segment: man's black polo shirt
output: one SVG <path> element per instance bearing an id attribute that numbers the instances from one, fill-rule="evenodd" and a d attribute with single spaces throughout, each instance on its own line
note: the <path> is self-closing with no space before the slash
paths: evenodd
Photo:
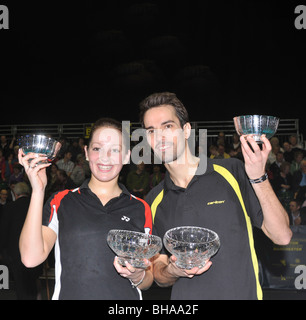
<path id="1" fill-rule="evenodd" d="M 120 187 L 123 191 L 120 196 L 111 200 L 104 206 L 95 194 L 90 190 L 86 180 L 81 187 L 74 190 L 66 190 L 53 194 L 44 206 L 43 225 L 48 226 L 58 234 L 55 246 L 56 266 L 56 282 L 53 299 L 90 299 L 119 300 L 123 299 L 138 300 L 142 297 L 139 289 L 133 289 L 129 281 L 118 274 L 113 265 L 115 254 L 109 247 L 106 240 L 109 229 L 119 229 L 132 230 L 140 232 L 150 232 L 152 228 L 152 219 L 150 207 L 142 200 L 131 195 L 121 183 Z"/>
<path id="2" fill-rule="evenodd" d="M 204 174 L 194 176 L 186 189 L 174 185 L 167 171 L 164 180 L 149 193 L 145 200 L 151 205 L 154 226 L 152 231 L 162 238 L 167 230 L 179 226 L 198 226 L 208 228 L 217 232 L 220 238 L 221 245 L 219 250 L 215 256 L 210 259 L 213 263 L 209 270 L 203 274 L 192 278 L 179 278 L 173 286 L 171 299 L 262 299 L 262 293 L 258 279 L 258 265 L 253 243 L 252 225 L 261 228 L 263 217 L 259 202 L 246 176 L 243 164 L 240 160 L 233 159 L 217 160 L 208 159 L 207 169 Z"/>

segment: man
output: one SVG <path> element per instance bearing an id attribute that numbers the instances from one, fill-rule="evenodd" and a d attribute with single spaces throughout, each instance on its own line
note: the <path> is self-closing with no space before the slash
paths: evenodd
<path id="1" fill-rule="evenodd" d="M 302 218 L 300 212 L 301 207 L 297 200 L 292 200 L 289 205 L 290 211 L 289 219 L 290 223 L 290 225 L 300 225 L 304 224 L 304 220 L 302 223 Z"/>
<path id="2" fill-rule="evenodd" d="M 64 155 L 64 158 L 56 162 L 56 166 L 57 165 L 59 169 L 61 169 L 65 171 L 68 177 L 70 177 L 74 168 L 74 164 L 71 160 L 72 156 L 72 154 L 70 151 L 66 151 Z"/>
<path id="3" fill-rule="evenodd" d="M 17 298 L 19 300 L 36 300 L 38 292 L 37 289 L 37 280 L 41 272 L 42 267 L 40 266 L 33 268 L 26 268 L 21 261 L 19 249 L 19 238 L 27 213 L 30 201 L 30 197 L 31 191 L 28 185 L 24 182 L 20 182 L 15 185 L 14 190 L 16 200 L 7 204 L 3 210 L 3 216 L 0 225 L 0 248 L 3 254 L 4 259 L 8 266 L 14 280 Z"/>
<path id="4" fill-rule="evenodd" d="M 169 257 L 164 249 L 154 263 L 154 279 L 161 286 L 173 286 L 171 299 L 262 299 L 262 293 L 258 278 L 258 264 L 254 248 L 251 223 L 261 229 L 276 244 L 289 244 L 292 235 L 289 225 L 288 216 L 275 195 L 265 173 L 265 166 L 271 146 L 267 138 L 262 135 L 262 151 L 251 136 L 241 137 L 242 150 L 245 162 L 245 172 L 242 161 L 235 159 L 227 159 L 213 160 L 192 155 L 187 142 L 191 129 L 186 109 L 180 100 L 171 92 L 153 94 L 140 103 L 140 118 L 147 133 L 147 140 L 154 152 L 164 163 L 167 170 L 164 180 L 147 195 L 146 200 L 151 206 L 155 232 L 162 238 L 167 230 L 174 227 L 186 225 L 194 225 L 211 229 L 218 233 L 221 243 L 218 253 L 200 269 L 196 267 L 190 270 L 182 270 L 176 266 L 174 256 Z M 207 170 L 203 170 L 205 161 L 207 161 Z M 252 146 L 254 153 L 248 144 Z"/>

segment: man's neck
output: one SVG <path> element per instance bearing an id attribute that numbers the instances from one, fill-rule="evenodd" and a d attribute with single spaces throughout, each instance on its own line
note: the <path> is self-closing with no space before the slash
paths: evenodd
<path id="1" fill-rule="evenodd" d="M 200 158 L 194 156 L 190 153 L 189 149 L 187 149 L 184 156 L 185 156 L 185 161 L 176 160 L 170 163 L 165 164 L 165 166 L 168 171 L 170 175 L 170 177 L 174 184 L 180 187 L 185 188 L 186 188 L 194 176 L 199 164 Z"/>

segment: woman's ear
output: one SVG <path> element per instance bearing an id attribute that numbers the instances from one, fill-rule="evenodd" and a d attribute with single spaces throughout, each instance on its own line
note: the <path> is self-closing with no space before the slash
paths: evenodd
<path id="1" fill-rule="evenodd" d="M 186 139 L 188 139 L 190 137 L 191 131 L 191 126 L 189 122 L 187 122 L 183 127 L 185 138 Z"/>
<path id="2" fill-rule="evenodd" d="M 89 161 L 88 154 L 87 145 L 85 145 L 84 148 L 86 160 Z"/>
<path id="3" fill-rule="evenodd" d="M 122 164 L 124 165 L 128 163 L 130 158 L 131 152 L 129 149 L 124 155 L 123 153 L 123 159 Z"/>

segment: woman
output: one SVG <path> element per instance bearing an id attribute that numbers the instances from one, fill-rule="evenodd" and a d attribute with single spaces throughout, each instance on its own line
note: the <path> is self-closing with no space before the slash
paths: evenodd
<path id="1" fill-rule="evenodd" d="M 118 183 L 118 177 L 123 165 L 129 160 L 130 151 L 126 150 L 123 138 L 121 124 L 111 119 L 100 119 L 93 126 L 88 145 L 85 149 L 85 154 L 91 170 L 91 178 L 87 180 L 77 189 L 60 191 L 52 195 L 43 208 L 44 189 L 47 183 L 46 169 L 50 164 L 39 164 L 45 157 L 37 157 L 30 162 L 31 154 L 25 155 L 19 151 L 19 161 L 25 168 L 33 189 L 29 211 L 20 238 L 20 250 L 23 263 L 28 267 L 36 266 L 45 260 L 55 243 L 55 256 L 56 281 L 53 299 L 141 299 L 141 289 L 147 289 L 152 283 L 153 279 L 150 262 L 145 260 L 148 269 L 137 269 L 128 264 L 124 267 L 118 263 L 118 259 L 107 245 L 106 239 L 109 229 L 123 229 L 139 231 L 152 230 L 152 220 L 150 208 L 144 201 L 131 195 L 124 186 Z"/>

